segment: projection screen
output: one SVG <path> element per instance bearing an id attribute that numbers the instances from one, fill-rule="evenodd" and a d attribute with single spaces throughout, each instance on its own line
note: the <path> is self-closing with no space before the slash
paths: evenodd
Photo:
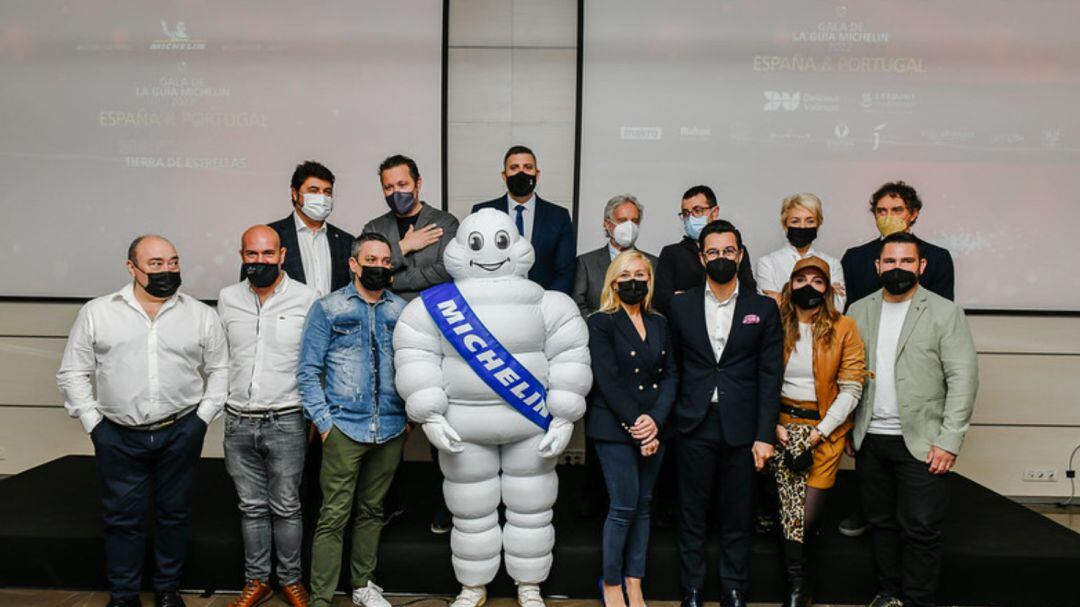
<path id="1" fill-rule="evenodd" d="M 1070 0 L 1019 3 L 996 0 L 950 0 L 930 2 L 814 2 L 739 0 L 690 0 L 672 3 L 591 0 L 585 4 L 579 218 L 579 241 L 582 252 L 602 244 L 602 204 L 615 193 L 632 192 L 647 206 L 639 248 L 654 252 L 682 236 L 677 210 L 684 189 L 703 182 L 716 190 L 724 216 L 741 228 L 754 260 L 785 244 L 778 217 L 783 197 L 799 192 L 815 192 L 825 203 L 825 219 L 817 247 L 834 256 L 878 236 L 868 207 L 871 193 L 884 182 L 901 179 L 916 187 L 926 207 L 913 229 L 918 236 L 949 249 L 956 260 L 956 300 L 968 309 L 1080 310 L 1080 283 L 1072 267 L 1080 254 L 1080 117 L 1080 39 L 1075 32 L 1080 4 Z"/>
<path id="2" fill-rule="evenodd" d="M 403 153 L 418 161 L 423 179 L 422 197 L 436 208 L 441 205 L 442 2 L 425 0 L 374 1 L 336 0 L 314 3 L 271 1 L 188 2 L 15 0 L 0 5 L 0 82 L 4 119 L 0 123 L 0 182 L 3 186 L 5 220 L 0 225 L 0 296 L 90 297 L 114 291 L 130 279 L 123 267 L 128 242 L 139 233 L 160 233 L 172 239 L 180 252 L 185 292 L 214 299 L 221 287 L 238 279 L 240 233 L 249 225 L 277 220 L 291 213 L 289 182 L 295 165 L 310 158 L 326 164 L 337 175 L 332 223 L 353 233 L 387 209 L 377 177 L 377 163 L 390 154 Z"/>

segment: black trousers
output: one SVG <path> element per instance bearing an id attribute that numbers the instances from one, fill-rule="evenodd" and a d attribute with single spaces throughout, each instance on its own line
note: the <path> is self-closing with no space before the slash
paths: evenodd
<path id="1" fill-rule="evenodd" d="M 754 499 L 754 463 L 750 445 L 733 447 L 724 442 L 718 413 L 712 408 L 701 424 L 692 433 L 678 435 L 678 489 L 680 521 L 678 532 L 681 582 L 684 589 L 703 589 L 706 573 L 705 545 L 708 520 L 712 511 L 711 502 L 715 491 L 719 494 L 720 528 L 722 545 L 719 570 L 723 591 L 745 590 L 748 574 L 748 563 L 751 540 Z"/>
<path id="2" fill-rule="evenodd" d="M 901 436 L 867 434 L 856 456 L 856 470 L 865 513 L 871 526 L 871 537 L 878 580 L 881 590 L 903 600 L 906 606 L 924 607 L 933 605 L 942 561 L 941 525 L 947 512 L 949 495 L 947 475 L 930 474 L 928 464 L 915 458 L 908 450 Z"/>
<path id="3" fill-rule="evenodd" d="M 145 549 L 144 523 L 149 497 L 153 496 L 154 518 L 154 549 L 155 569 L 152 586 L 157 591 L 178 590 L 186 550 L 188 521 L 190 516 L 193 484 L 207 426 L 193 411 L 161 430 L 151 431 L 133 430 L 103 419 L 91 432 L 102 489 L 105 531 L 104 535 L 106 576 L 113 597 L 135 597 L 140 590 Z"/>

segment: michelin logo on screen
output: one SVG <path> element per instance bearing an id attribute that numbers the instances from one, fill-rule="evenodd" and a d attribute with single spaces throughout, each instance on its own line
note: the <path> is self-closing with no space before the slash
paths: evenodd
<path id="1" fill-rule="evenodd" d="M 151 50 L 183 51 L 192 50 L 206 50 L 206 41 L 201 39 L 192 39 L 186 30 L 186 25 L 184 21 L 178 21 L 171 28 L 167 20 L 161 19 L 160 21 L 161 29 L 166 38 L 153 40 L 150 46 Z"/>

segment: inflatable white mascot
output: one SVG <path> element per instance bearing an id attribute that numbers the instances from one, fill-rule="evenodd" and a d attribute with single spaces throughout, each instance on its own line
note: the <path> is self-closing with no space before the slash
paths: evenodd
<path id="1" fill-rule="evenodd" d="M 557 495 L 556 457 L 568 446 L 574 422 L 583 416 L 591 379 L 587 327 L 572 299 L 563 293 L 546 290 L 525 278 L 534 260 L 534 251 L 506 213 L 487 208 L 465 218 L 444 253 L 445 268 L 456 281 L 433 287 L 408 304 L 399 319 L 394 334 L 396 385 L 411 420 L 421 424 L 429 441 L 439 450 L 446 503 L 453 516 L 452 561 L 457 579 L 464 586 L 452 607 L 476 607 L 486 601 L 486 586 L 497 573 L 504 550 L 507 571 L 517 584 L 519 603 L 524 607 L 544 607 L 539 585 L 549 576 L 555 539 L 551 511 Z M 501 500 L 506 506 L 506 526 L 500 530 L 498 508 Z"/>

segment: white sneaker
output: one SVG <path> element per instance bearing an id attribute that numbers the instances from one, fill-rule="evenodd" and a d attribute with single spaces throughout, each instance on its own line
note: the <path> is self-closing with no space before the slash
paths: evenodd
<path id="1" fill-rule="evenodd" d="M 486 601 L 486 586 L 473 586 L 463 585 L 461 591 L 449 607 L 482 607 Z"/>
<path id="2" fill-rule="evenodd" d="M 527 584 L 523 583 L 517 585 L 518 595 L 518 604 L 522 607 L 546 607 L 538 584 Z"/>
<path id="3" fill-rule="evenodd" d="M 382 595 L 383 589 L 375 585 L 369 580 L 367 587 L 357 588 L 352 592 L 352 602 L 356 605 L 363 607 L 391 607 L 391 605 Z"/>

